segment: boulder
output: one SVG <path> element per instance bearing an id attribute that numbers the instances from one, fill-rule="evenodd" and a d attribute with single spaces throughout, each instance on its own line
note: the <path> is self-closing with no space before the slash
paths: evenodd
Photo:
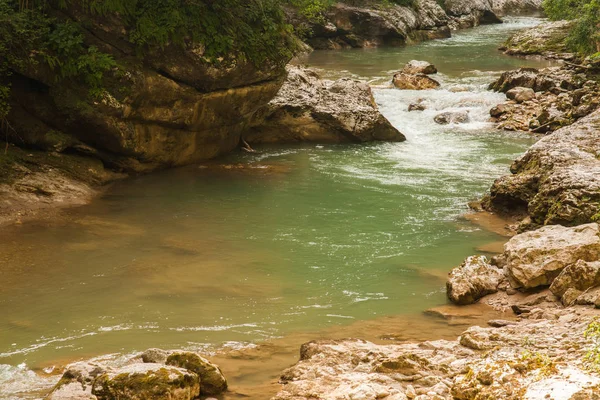
<path id="1" fill-rule="evenodd" d="M 183 368 L 196 374 L 200 377 L 201 385 L 201 394 L 210 395 L 214 395 L 219 394 L 227 390 L 227 382 L 219 367 L 208 360 L 192 352 L 177 352 L 170 355 L 166 360 L 166 364 L 181 368 Z"/>
<path id="2" fill-rule="evenodd" d="M 424 74 L 408 74 L 403 72 L 399 72 L 394 74 L 392 82 L 395 87 L 399 89 L 410 90 L 421 90 L 434 89 L 440 86 L 439 82 L 435 80 Z"/>
<path id="3" fill-rule="evenodd" d="M 505 246 L 503 255 L 506 260 L 506 269 L 511 285 L 515 288 L 532 288 L 550 285 L 557 276 L 568 266 L 575 263 L 579 260 L 590 261 L 600 261 L 600 231 L 597 222 L 570 228 L 557 225 L 544 227 L 535 231 L 527 232 L 514 236 Z M 560 285 L 555 288 L 563 287 Z"/>
<path id="4" fill-rule="evenodd" d="M 92 391 L 98 400 L 111 400 L 118 399 L 141 400 L 151 399 L 156 400 L 192 400 L 200 395 L 200 381 L 198 375 L 184 369 L 160 364 L 146 363 L 144 364 L 133 364 L 102 374 L 95 380 Z"/>
<path id="5" fill-rule="evenodd" d="M 170 353 L 164 350 L 156 348 L 151 348 L 142 353 L 141 357 L 144 363 L 152 363 L 165 364 Z"/>
<path id="6" fill-rule="evenodd" d="M 507 15 L 536 15 L 542 13 L 542 0 L 492 0 L 492 9 L 495 13 L 497 15 L 501 17 Z"/>
<path id="7" fill-rule="evenodd" d="M 553 21 L 546 22 L 531 28 L 517 32 L 508 39 L 501 48 L 506 54 L 515 55 L 537 55 L 550 56 L 557 53 L 561 54 L 568 52 L 567 43 L 567 38 L 573 25 L 573 21 Z"/>
<path id="8" fill-rule="evenodd" d="M 551 292 L 558 297 L 562 297 L 570 289 L 575 289 L 581 292 L 600 285 L 600 262 L 587 262 L 579 259 L 577 262 L 568 266 L 561 271 L 557 278 L 555 278 L 550 287 Z"/>
<path id="9" fill-rule="evenodd" d="M 98 364 L 89 362 L 79 362 L 68 365 L 64 374 L 48 396 L 46 400 L 95 400 L 96 396 L 92 394 L 92 389 L 95 379 L 106 372 L 106 368 Z"/>
<path id="10" fill-rule="evenodd" d="M 249 143 L 313 142 L 328 143 L 382 141 L 405 141 L 405 136 L 396 129 L 390 123 L 379 111 L 372 94 L 371 89 L 367 83 L 345 78 L 332 82 L 322 80 L 315 71 L 294 66 L 288 66 L 288 76 L 286 82 L 273 100 L 257 112 L 249 128 L 242 137 Z"/>
<path id="11" fill-rule="evenodd" d="M 600 160 L 597 156 L 600 152 L 600 110 L 595 112 L 569 126 L 559 129 L 553 134 L 543 138 L 535 144 L 521 157 L 515 161 L 511 167 L 512 174 L 503 177 L 495 181 L 490 190 L 490 194 L 481 204 L 490 211 L 514 214 L 526 213 L 532 221 L 521 229 L 543 225 L 574 225 L 591 222 L 600 218 Z"/>
<path id="12" fill-rule="evenodd" d="M 407 74 L 425 74 L 427 75 L 432 74 L 436 74 L 438 71 L 436 67 L 432 64 L 426 61 L 412 60 L 404 66 L 401 72 Z"/>
<path id="13" fill-rule="evenodd" d="M 450 273 L 446 285 L 448 298 L 454 303 L 463 305 L 466 304 L 472 304 L 485 295 L 497 292 L 499 284 L 503 278 L 502 270 L 490 264 L 485 256 L 473 256 L 468 258 L 458 267 L 453 269 Z"/>
<path id="14" fill-rule="evenodd" d="M 448 124 L 452 124 L 467 123 L 470 119 L 468 111 L 457 111 L 453 112 L 446 112 L 439 114 L 434 117 L 434 121 L 438 124 L 444 125 Z"/>
<path id="15" fill-rule="evenodd" d="M 518 103 L 522 103 L 526 101 L 529 101 L 535 98 L 535 93 L 533 89 L 529 88 L 520 87 L 516 87 L 506 91 L 506 95 L 508 99 L 514 100 Z"/>
<path id="16" fill-rule="evenodd" d="M 408 110 L 409 112 L 414 111 L 422 111 L 426 109 L 427 108 L 423 102 L 421 101 L 417 101 L 419 102 L 409 104 Z"/>

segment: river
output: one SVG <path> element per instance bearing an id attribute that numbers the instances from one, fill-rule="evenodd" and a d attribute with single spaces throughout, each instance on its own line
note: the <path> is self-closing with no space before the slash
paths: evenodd
<path id="1" fill-rule="evenodd" d="M 467 202 L 482 196 L 496 177 L 506 173 L 509 163 L 535 140 L 526 134 L 499 132 L 487 121 L 489 108 L 504 100 L 504 95 L 486 91 L 486 86 L 502 71 L 522 66 L 543 66 L 546 62 L 506 57 L 495 49 L 513 31 L 539 22 L 531 18 L 510 18 L 505 24 L 481 27 L 456 33 L 453 37 L 404 48 L 315 52 L 304 61 L 328 77 L 353 76 L 370 81 L 381 112 L 408 137 L 406 142 L 357 145 L 305 145 L 262 147 L 257 154 L 234 154 L 213 163 L 171 170 L 118 182 L 91 205 L 66 211 L 60 220 L 32 222 L 0 230 L 0 310 L 0 398 L 35 398 L 57 380 L 56 372 L 68 362 L 108 354 L 116 362 L 149 347 L 184 348 L 216 353 L 232 383 L 232 393 L 224 398 L 261 398 L 277 390 L 273 380 L 280 369 L 296 361 L 297 345 L 310 338 L 355 336 L 394 340 L 452 337 L 457 329 L 422 315 L 423 310 L 445 304 L 445 274 L 471 253 L 494 253 L 503 237 L 466 219 Z M 410 59 L 424 59 L 437 65 L 442 88 L 431 92 L 404 91 L 388 88 L 390 75 Z M 439 126 L 432 121 L 436 113 L 468 109 L 471 121 L 467 124 Z M 421 98 L 428 108 L 422 112 L 407 112 L 408 104 Z"/>

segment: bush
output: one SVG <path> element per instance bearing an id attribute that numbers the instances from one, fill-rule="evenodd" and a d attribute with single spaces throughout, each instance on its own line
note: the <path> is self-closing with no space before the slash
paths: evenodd
<path id="1" fill-rule="evenodd" d="M 575 20 L 576 23 L 569 36 L 566 44 L 573 50 L 582 54 L 587 55 L 595 53 L 600 53 L 600 0 L 544 0 L 543 5 L 544 10 L 550 19 L 557 20 Z"/>

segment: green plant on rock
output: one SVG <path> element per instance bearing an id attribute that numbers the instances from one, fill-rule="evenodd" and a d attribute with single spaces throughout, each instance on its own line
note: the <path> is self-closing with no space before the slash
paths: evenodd
<path id="1" fill-rule="evenodd" d="M 600 320 L 597 316 L 589 323 L 584 332 L 584 337 L 592 342 L 589 349 L 586 353 L 584 357 L 584 365 L 588 370 L 596 372 L 600 372 Z"/>
<path id="2" fill-rule="evenodd" d="M 572 20 L 576 21 L 567 39 L 567 46 L 573 50 L 586 55 L 600 55 L 600 0 L 543 0 L 543 6 L 544 10 L 548 17 L 554 20 Z"/>

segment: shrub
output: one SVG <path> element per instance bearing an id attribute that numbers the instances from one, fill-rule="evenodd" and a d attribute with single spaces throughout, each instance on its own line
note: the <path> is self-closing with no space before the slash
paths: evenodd
<path id="1" fill-rule="evenodd" d="M 543 4 L 544 10 L 548 17 L 554 20 L 575 20 L 576 24 L 571 31 L 566 44 L 573 50 L 582 54 L 589 55 L 600 51 L 600 0 L 544 0 Z"/>

